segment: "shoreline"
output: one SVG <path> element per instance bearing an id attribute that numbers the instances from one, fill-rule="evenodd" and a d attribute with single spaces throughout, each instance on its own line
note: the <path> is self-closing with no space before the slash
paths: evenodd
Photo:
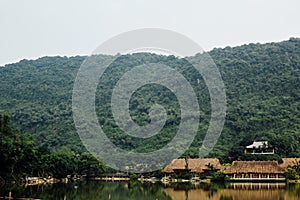
<path id="1" fill-rule="evenodd" d="M 84 181 L 93 181 L 114 182 L 126 182 L 135 181 L 153 183 L 162 183 L 166 184 L 173 183 L 190 183 L 194 184 L 205 183 L 248 183 L 255 184 L 276 183 L 295 184 L 293 183 L 300 184 L 300 180 L 294 180 L 274 181 L 261 181 L 257 180 L 253 181 L 246 180 L 242 181 L 231 180 L 225 181 L 213 181 L 209 178 L 205 179 L 175 179 L 167 180 L 163 178 L 161 179 L 153 177 L 151 178 L 139 178 L 135 180 L 131 179 L 128 177 L 96 177 L 88 179 L 84 178 L 78 178 L 74 179 L 65 178 L 61 179 L 51 178 L 47 179 L 38 177 L 28 177 L 29 181 L 25 182 L 25 184 L 21 184 L 26 186 L 45 185 L 49 185 L 59 183 L 79 182 Z"/>

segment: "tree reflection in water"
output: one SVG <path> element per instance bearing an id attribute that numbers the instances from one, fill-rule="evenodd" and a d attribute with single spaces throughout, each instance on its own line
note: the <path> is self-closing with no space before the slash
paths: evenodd
<path id="1" fill-rule="evenodd" d="M 0 198 L 7 197 L 10 193 L 13 198 L 55 199 L 69 199 L 76 200 L 83 199 L 96 200 L 109 199 L 114 200 L 133 199 L 137 199 L 180 200 L 192 200 L 196 199 L 223 200 L 234 200 L 239 199 L 250 200 L 254 199 L 259 200 L 271 200 L 278 199 L 293 200 L 300 199 L 300 184 L 289 184 L 287 185 L 283 183 L 261 184 L 256 183 L 230 184 L 226 185 L 220 184 L 201 184 L 182 183 L 172 184 L 129 182 L 82 182 L 63 184 L 56 184 L 44 186 L 18 187 L 14 185 L 0 188 Z"/>

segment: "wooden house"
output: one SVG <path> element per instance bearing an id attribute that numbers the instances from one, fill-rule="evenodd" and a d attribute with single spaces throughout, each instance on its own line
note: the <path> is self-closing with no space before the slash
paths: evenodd
<path id="1" fill-rule="evenodd" d="M 285 170 L 279 166 L 277 161 L 233 161 L 232 165 L 228 168 L 224 170 L 224 174 L 228 176 L 231 180 L 236 181 L 260 181 L 258 182 L 267 181 L 284 181 L 285 179 Z"/>
<path id="2" fill-rule="evenodd" d="M 179 175 L 184 175 L 182 174 L 187 173 L 195 175 L 203 174 L 208 175 L 208 173 L 212 171 L 216 171 L 222 169 L 222 166 L 217 158 L 200 158 L 194 159 L 188 158 L 190 159 L 175 159 L 161 171 L 168 175 L 174 174 Z"/>

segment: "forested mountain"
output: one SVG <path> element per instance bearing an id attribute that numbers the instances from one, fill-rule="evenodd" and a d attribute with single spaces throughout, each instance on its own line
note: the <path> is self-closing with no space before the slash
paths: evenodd
<path id="1" fill-rule="evenodd" d="M 220 158 L 224 163 L 239 158 L 246 159 L 243 153 L 244 146 L 248 145 L 255 140 L 267 140 L 275 148 L 276 156 L 286 156 L 291 157 L 300 156 L 300 39 L 292 38 L 290 40 L 277 43 L 259 44 L 250 44 L 232 48 L 216 49 L 209 52 L 220 71 L 226 88 L 227 102 L 228 109 L 224 128 L 217 144 L 209 156 Z M 0 110 L 6 112 L 11 116 L 15 126 L 23 133 L 31 133 L 39 146 L 47 146 L 55 150 L 67 147 L 75 152 L 85 151 L 76 132 L 72 116 L 72 90 L 77 71 L 86 57 L 82 56 L 75 57 L 45 57 L 35 60 L 23 60 L 17 63 L 0 67 Z M 166 108 L 168 116 L 167 123 L 160 134 L 144 140 L 131 137 L 119 130 L 112 117 L 109 100 L 113 87 L 121 76 L 132 67 L 145 63 L 159 63 L 167 65 L 176 69 L 184 75 L 190 82 L 197 94 L 200 102 L 201 118 L 198 134 L 189 150 L 186 154 L 192 157 L 196 157 L 203 138 L 207 130 L 210 117 L 210 98 L 207 89 L 202 79 L 197 85 L 196 71 L 192 70 L 186 60 L 171 56 L 166 56 L 144 53 L 120 56 L 105 72 L 97 91 L 97 97 L 96 108 L 99 121 L 108 136 L 116 145 L 126 149 L 141 152 L 147 152 L 163 146 L 171 140 L 176 132 L 180 118 L 179 106 L 176 97 L 167 88 L 157 85 L 150 85 L 140 88 L 133 96 L 130 102 L 131 114 L 134 121 L 141 125 L 147 124 L 150 119 L 148 115 L 150 106 L 157 102 Z"/>

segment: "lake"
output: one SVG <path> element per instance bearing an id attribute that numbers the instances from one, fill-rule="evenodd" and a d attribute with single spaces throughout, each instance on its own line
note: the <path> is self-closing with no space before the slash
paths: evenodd
<path id="1" fill-rule="evenodd" d="M 91 181 L 89 182 L 78 182 L 74 183 L 46 185 L 22 187 L 14 185 L 2 187 L 0 191 L 0 199 L 10 196 L 14 199 L 49 199 L 53 200 L 57 199 L 62 200 L 79 200 L 86 199 L 91 200 L 106 199 L 117 200 L 130 199 L 173 200 L 193 200 L 197 199 L 222 200 L 278 200 L 293 200 L 300 199 L 300 184 L 270 183 L 239 183 L 222 185 L 224 184 L 188 184 L 184 183 L 170 184 L 154 183 L 126 182 L 111 182 Z"/>

